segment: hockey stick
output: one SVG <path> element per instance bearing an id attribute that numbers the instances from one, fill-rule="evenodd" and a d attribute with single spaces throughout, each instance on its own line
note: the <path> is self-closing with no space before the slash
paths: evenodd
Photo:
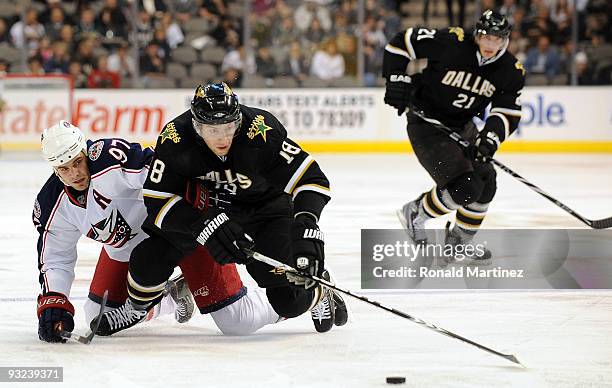
<path id="1" fill-rule="evenodd" d="M 108 290 L 106 290 L 103 295 L 98 315 L 96 319 L 93 331 L 89 332 L 86 336 L 82 336 L 75 333 L 69 332 L 62 330 L 59 331 L 59 335 L 63 338 L 67 339 L 71 339 L 86 345 L 90 344 L 97 331 L 101 321 L 107 303 L 108 295 Z"/>
<path id="2" fill-rule="evenodd" d="M 371 300 L 363 296 L 355 294 L 349 290 L 341 288 L 330 282 L 319 277 L 298 271 L 290 266 L 256 252 L 244 248 L 245 253 L 256 260 L 267 264 L 282 270 L 297 273 L 301 276 L 311 280 L 317 281 L 325 286 L 384 310 L 418 324 L 424 326 L 441 334 L 463 341 L 480 349 L 506 359 L 518 365 L 523 366 L 513 354 L 505 354 L 485 346 L 447 330 L 436 326 L 423 320 L 396 309 L 384 305 L 379 302 Z"/>
<path id="3" fill-rule="evenodd" d="M 524 184 L 562 209 L 585 224 L 594 229 L 604 229 L 612 227 L 612 217 L 596 220 L 591 220 L 582 216 L 561 202 L 502 163 L 493 158 L 487 157 L 481 158 L 485 162 L 490 162 Z M 418 117 L 431 124 L 449 136 L 454 141 L 464 149 L 470 148 L 470 143 L 459 135 L 459 134 L 437 120 L 426 117 L 423 112 L 410 108 L 411 112 Z"/>

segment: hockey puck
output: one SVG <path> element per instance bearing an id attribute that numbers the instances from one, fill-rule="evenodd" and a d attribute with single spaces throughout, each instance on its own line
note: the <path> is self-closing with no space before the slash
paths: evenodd
<path id="1" fill-rule="evenodd" d="M 386 383 L 389 384 L 402 384 L 406 382 L 406 378 L 404 377 L 387 377 L 386 379 Z"/>

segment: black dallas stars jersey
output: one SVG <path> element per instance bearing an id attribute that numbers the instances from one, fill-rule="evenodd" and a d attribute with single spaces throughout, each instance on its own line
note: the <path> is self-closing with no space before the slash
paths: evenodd
<path id="1" fill-rule="evenodd" d="M 147 224 L 161 230 L 181 234 L 194 234 L 190 227 L 203 215 L 183 198 L 187 184 L 195 179 L 231 203 L 230 211 L 262 205 L 279 196 L 292 196 L 295 213 L 304 211 L 312 213 L 319 217 L 323 208 L 330 198 L 329 182 L 315 160 L 287 137 L 286 130 L 276 117 L 264 110 L 241 105 L 242 122 L 226 157 L 222 158 L 214 154 L 192 127 L 192 112 L 188 110 L 167 124 L 159 135 L 156 146 L 156 156 L 145 184 L 143 194 L 148 213 Z"/>
<path id="2" fill-rule="evenodd" d="M 421 28 L 411 28 L 397 34 L 387 45 L 384 53 L 383 76 L 388 78 L 393 74 L 405 74 L 407 65 L 410 60 L 427 58 L 428 64 L 422 75 L 422 80 L 415 96 L 414 104 L 425 112 L 427 116 L 437 119 L 451 127 L 462 127 L 475 116 L 481 116 L 488 104 L 492 104 L 491 113 L 500 117 L 503 123 L 500 135 L 502 141 L 508 137 L 517 127 L 521 112 L 521 108 L 519 98 L 523 88 L 525 71 L 519 61 L 511 54 L 504 50 L 496 57 L 479 66 L 478 48 L 471 34 L 464 33 L 463 29 L 456 27 L 438 30 Z"/>

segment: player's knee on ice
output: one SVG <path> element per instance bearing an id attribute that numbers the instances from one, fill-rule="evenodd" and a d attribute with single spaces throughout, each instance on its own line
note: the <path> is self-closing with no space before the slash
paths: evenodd
<path id="1" fill-rule="evenodd" d="M 271 288 L 266 289 L 268 300 L 278 315 L 285 318 L 294 318 L 308 311 L 312 303 L 314 296 L 314 290 L 306 290 L 295 287 L 287 286 L 282 286 L 284 287 Z"/>
<path id="2" fill-rule="evenodd" d="M 217 326 L 224 335 L 229 335 L 238 336 L 251 334 L 267 324 L 275 323 L 280 319 L 279 315 L 273 310 L 264 293 L 259 289 L 253 288 L 249 288 L 246 295 L 230 305 L 212 313 L 211 315 Z"/>

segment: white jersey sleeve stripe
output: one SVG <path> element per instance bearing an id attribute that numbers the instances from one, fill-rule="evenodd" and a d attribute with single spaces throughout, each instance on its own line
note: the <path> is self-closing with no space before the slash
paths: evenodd
<path id="1" fill-rule="evenodd" d="M 512 116 L 516 116 L 520 117 L 523 115 L 522 114 L 521 110 L 519 110 L 509 109 L 505 108 L 496 107 L 491 109 L 491 113 L 495 113 L 496 112 L 506 114 Z"/>
<path id="2" fill-rule="evenodd" d="M 411 59 L 409 54 L 408 52 L 396 47 L 391 45 L 392 44 L 388 44 L 385 46 L 385 50 L 391 53 L 395 54 L 400 55 L 409 59 Z"/>
<path id="3" fill-rule="evenodd" d="M 287 184 L 284 190 L 287 194 L 292 194 L 295 187 L 305 172 L 314 161 L 314 160 L 309 154 L 295 172 Z"/>
<path id="4" fill-rule="evenodd" d="M 62 191 L 58 197 L 56 201 L 55 205 L 47 222 L 44 226 L 45 230 L 43 240 L 42 248 L 40 253 L 39 264 L 42 266 L 44 263 L 44 256 L 47 238 L 49 232 L 50 226 L 58 209 L 62 199 L 65 194 L 65 191 Z M 46 280 L 46 275 L 45 278 Z"/>
<path id="5" fill-rule="evenodd" d="M 163 220 L 166 215 L 172 207 L 172 206 L 178 202 L 182 198 L 179 196 L 175 195 L 170 199 L 168 200 L 166 204 L 162 207 L 156 218 L 154 223 L 157 227 L 161 229 L 162 227 Z"/>
<path id="6" fill-rule="evenodd" d="M 413 60 L 417 59 L 414 49 L 411 42 L 411 37 L 413 30 L 413 28 L 409 28 L 406 32 L 404 37 L 407 50 L 408 50 L 409 59 Z"/>
<path id="7" fill-rule="evenodd" d="M 155 190 L 143 189 L 143 195 L 144 197 L 148 197 L 160 199 L 170 198 L 174 196 L 176 194 L 171 193 L 156 191 Z"/>

